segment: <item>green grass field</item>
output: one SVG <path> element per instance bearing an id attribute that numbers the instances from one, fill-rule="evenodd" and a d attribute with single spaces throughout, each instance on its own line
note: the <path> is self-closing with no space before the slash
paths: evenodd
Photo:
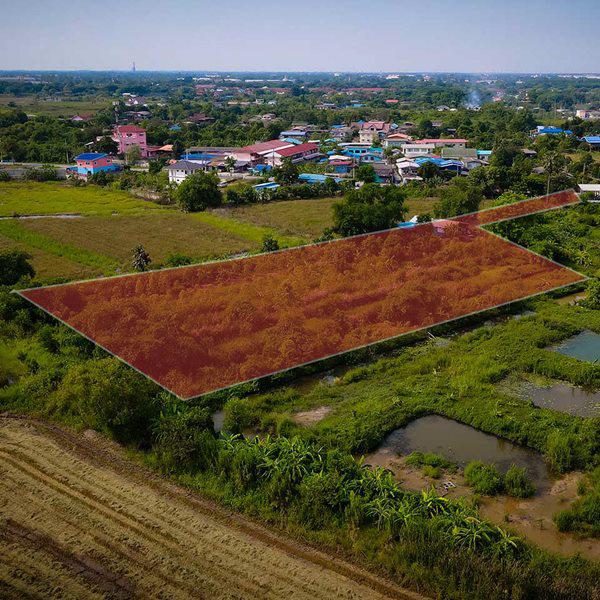
<path id="1" fill-rule="evenodd" d="M 293 200 L 223 209 L 218 210 L 219 214 L 254 224 L 261 227 L 273 228 L 287 235 L 303 237 L 306 242 L 319 236 L 324 229 L 332 225 L 332 205 L 340 198 L 325 198 L 321 199 Z"/>
<path id="2" fill-rule="evenodd" d="M 110 103 L 110 99 L 106 98 L 89 98 L 78 100 L 48 101 L 32 96 L 26 96 L 22 97 L 5 94 L 0 94 L 0 107 L 8 107 L 19 108 L 28 114 L 59 117 L 69 117 L 78 114 L 86 114 L 95 113 L 102 109 L 106 108 Z"/>
<path id="3" fill-rule="evenodd" d="M 31 263 L 40 279 L 49 280 L 56 278 L 73 279 L 79 279 L 91 277 L 100 274 L 98 270 L 74 261 L 64 256 L 55 254 L 16 240 L 0 234 L 0 252 L 6 250 L 20 250 L 25 251 L 31 255 Z"/>
<path id="4" fill-rule="evenodd" d="M 33 235 L 49 238 L 96 255 L 108 257 L 111 262 L 118 264 L 121 269 L 130 270 L 132 250 L 137 244 L 142 244 L 155 264 L 163 262 L 168 255 L 175 252 L 184 254 L 198 261 L 257 249 L 259 244 L 243 236 L 234 234 L 200 221 L 197 216 L 173 211 L 169 213 L 157 213 L 138 215 L 110 216 L 93 216 L 70 220 L 47 219 L 24 220 L 18 223 L 23 229 Z"/>
<path id="5" fill-rule="evenodd" d="M 145 212 L 167 212 L 171 210 L 151 202 L 136 198 L 125 191 L 106 189 L 95 186 L 79 187 L 74 187 L 66 183 L 51 182 L 45 183 L 14 181 L 16 182 L 0 182 L 0 216 L 47 214 L 74 213 L 89 215 L 134 214 L 141 214 Z"/>

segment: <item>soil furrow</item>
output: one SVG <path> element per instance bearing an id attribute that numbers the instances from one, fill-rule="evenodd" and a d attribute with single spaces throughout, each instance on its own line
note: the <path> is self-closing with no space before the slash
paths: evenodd
<path id="1" fill-rule="evenodd" d="M 256 523 L 178 486 L 128 458 L 119 447 L 96 434 L 81 435 L 38 419 L 4 417 L 0 422 L 0 446 L 4 451 L 5 465 L 18 480 L 24 477 L 32 496 L 42 491 L 38 515 L 51 515 L 73 508 L 78 512 L 61 515 L 61 520 L 102 551 L 92 553 L 93 559 L 108 553 L 112 571 L 126 572 L 135 588 L 147 592 L 147 597 L 198 597 L 204 592 L 212 598 L 280 598 L 288 596 L 300 599 L 374 599 L 391 598 L 415 600 L 422 597 L 341 558 L 329 555 L 294 540 L 278 531 Z M 57 540 L 65 538 L 59 521 L 56 525 Z M 1 507 L 18 488 L 2 495 Z M 72 554 L 76 551 L 63 541 L 62 545 Z M 147 559 L 158 557 L 158 566 Z M 170 576 L 186 578 L 184 583 Z M 53 528 L 40 523 L 46 531 Z M 0 490 L 6 492 L 1 481 Z"/>

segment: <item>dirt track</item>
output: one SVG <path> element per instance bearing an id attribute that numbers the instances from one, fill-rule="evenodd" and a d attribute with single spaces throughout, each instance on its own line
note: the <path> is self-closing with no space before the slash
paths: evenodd
<path id="1" fill-rule="evenodd" d="M 351 564 L 302 545 L 229 512 L 158 477 L 128 460 L 120 449 L 93 434 L 81 436 L 52 425 L 24 419 L 0 418 L 0 598 L 220 598 L 369 599 L 392 598 L 410 599 L 421 598 Z"/>

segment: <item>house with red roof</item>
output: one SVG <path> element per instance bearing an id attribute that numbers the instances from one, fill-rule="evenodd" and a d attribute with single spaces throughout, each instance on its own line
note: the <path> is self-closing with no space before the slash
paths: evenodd
<path id="1" fill-rule="evenodd" d="M 135 125 L 118 125 L 113 129 L 113 133 L 111 137 L 118 145 L 118 154 L 125 154 L 130 147 L 134 146 L 139 146 L 143 158 L 147 157 L 148 153 L 147 147 L 146 132 L 143 128 Z"/>
<path id="2" fill-rule="evenodd" d="M 300 144 L 272 150 L 265 154 L 263 158 L 268 165 L 275 166 L 279 166 L 287 159 L 294 163 L 306 161 L 319 157 L 319 144 L 312 142 L 308 142 Z"/>
<path id="3" fill-rule="evenodd" d="M 271 152 L 295 146 L 295 144 L 288 141 L 278 139 L 257 143 L 233 150 L 227 154 L 234 157 L 238 161 L 242 161 L 253 164 L 264 162 L 264 157 Z"/>

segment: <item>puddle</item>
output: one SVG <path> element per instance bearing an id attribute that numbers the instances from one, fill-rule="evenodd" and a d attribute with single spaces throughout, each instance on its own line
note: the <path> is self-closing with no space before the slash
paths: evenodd
<path id="1" fill-rule="evenodd" d="M 582 417 L 600 417 L 600 392 L 589 392 L 566 383 L 559 383 L 548 386 L 540 386 L 530 382 L 522 382 L 515 391 L 518 396 L 530 400 L 536 406 L 555 410 Z"/>
<path id="2" fill-rule="evenodd" d="M 78 219 L 82 218 L 82 214 L 64 213 L 62 214 L 26 215 L 4 216 L 0 217 L 0 220 L 27 219 L 33 220 L 34 219 L 47 219 L 45 218 L 54 219 Z"/>
<path id="3" fill-rule="evenodd" d="M 387 436 L 378 450 L 366 458 L 369 464 L 380 464 L 387 459 L 391 460 L 398 455 L 407 455 L 415 451 L 439 454 L 463 467 L 472 460 L 478 460 L 495 465 L 500 472 L 506 472 L 512 464 L 526 468 L 528 475 L 538 490 L 547 489 L 550 485 L 549 474 L 542 456 L 534 451 L 479 431 L 474 428 L 437 415 L 431 415 L 414 420 L 403 428 L 396 430 Z"/>
<path id="4" fill-rule="evenodd" d="M 224 410 L 220 410 L 215 412 L 212 416 L 214 431 L 218 433 L 222 431 L 224 422 L 225 415 Z"/>
<path id="5" fill-rule="evenodd" d="M 335 385 L 340 378 L 350 369 L 354 368 L 354 366 L 347 366 L 343 365 L 327 371 L 325 374 L 322 372 L 302 376 L 295 379 L 290 385 L 292 387 L 302 394 L 310 392 L 315 386 L 320 384 L 328 386 Z"/>
<path id="6" fill-rule="evenodd" d="M 584 361 L 595 362 L 600 361 L 600 335 L 589 330 L 585 330 L 580 333 L 564 341 L 558 345 L 547 348 L 558 353 Z"/>
<path id="7" fill-rule="evenodd" d="M 330 406 L 323 406 L 307 411 L 299 412 L 292 414 L 292 420 L 298 424 L 308 427 L 317 423 L 324 419 L 332 410 Z"/>

